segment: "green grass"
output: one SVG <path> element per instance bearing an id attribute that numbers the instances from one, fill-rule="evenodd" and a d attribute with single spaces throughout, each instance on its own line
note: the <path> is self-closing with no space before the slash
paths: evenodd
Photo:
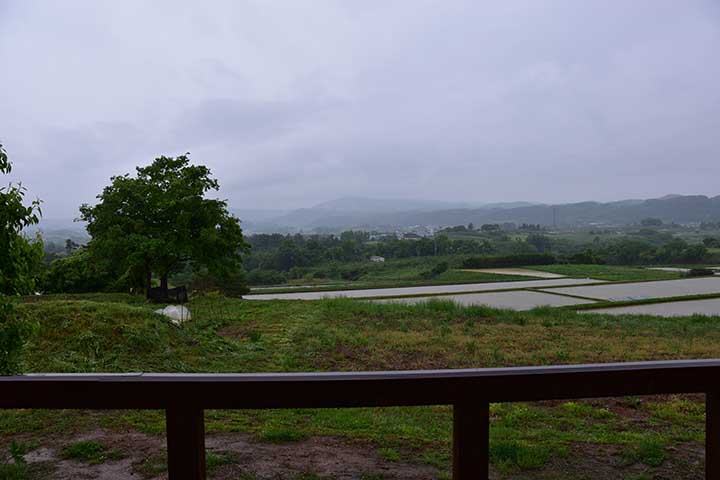
<path id="1" fill-rule="evenodd" d="M 386 447 L 378 449 L 378 455 L 383 459 L 390 461 L 400 461 L 401 457 L 400 453 L 395 448 Z"/>
<path id="2" fill-rule="evenodd" d="M 25 464 L 0 464 L 0 480 L 30 480 L 30 468 Z"/>
<path id="3" fill-rule="evenodd" d="M 264 288 L 253 293 L 273 293 L 307 291 L 323 291 L 374 288 L 387 288 L 407 286 L 432 285 L 440 285 L 466 283 L 500 282 L 518 280 L 527 280 L 529 277 L 493 274 L 480 272 L 464 271 L 459 269 L 465 256 L 455 256 L 417 257 L 402 259 L 390 259 L 383 263 L 359 262 L 343 264 L 344 268 L 354 268 L 368 271 L 355 281 L 323 279 L 329 285 L 317 284 L 304 278 L 290 282 L 297 285 L 311 285 L 305 288 L 288 288 L 282 285 L 275 288 Z M 448 262 L 450 269 L 432 278 L 424 278 L 422 274 L 441 262 Z"/>
<path id="4" fill-rule="evenodd" d="M 109 449 L 102 444 L 94 441 L 82 441 L 68 445 L 62 449 L 61 457 L 65 459 L 69 459 L 92 464 L 102 463 L 108 460 L 123 458 L 121 454 Z"/>
<path id="5" fill-rule="evenodd" d="M 632 461 L 637 461 L 649 466 L 657 467 L 661 465 L 666 458 L 665 447 L 661 439 L 652 437 L 647 437 L 642 439 L 634 446 L 629 450 L 625 454 L 628 459 Z"/>
<path id="6" fill-rule="evenodd" d="M 262 428 L 257 435 L 260 440 L 271 443 L 284 443 L 295 442 L 304 439 L 305 435 L 301 432 L 295 429 L 281 426 L 269 425 Z"/>
<path id="7" fill-rule="evenodd" d="M 0 480 L 30 480 L 32 472 L 31 469 L 27 464 L 23 456 L 33 448 L 30 445 L 13 441 L 9 444 L 9 453 L 12 463 L 6 463 L 0 464 Z"/>
<path id="8" fill-rule="evenodd" d="M 27 371 L 80 372 L 158 371 L 175 372 L 220 372 L 337 371 L 485 367 L 720 357 L 720 324 L 714 319 L 702 317 L 666 318 L 585 315 L 566 310 L 541 308 L 526 312 L 496 310 L 481 306 L 465 307 L 449 302 L 435 301 L 414 305 L 381 304 L 343 299 L 316 301 L 248 301 L 207 296 L 193 299 L 190 304 L 194 320 L 180 329 L 152 312 L 155 307 L 135 298 L 107 295 L 32 298 L 18 309 L 37 328 L 29 343 L 25 366 Z M 704 428 L 702 404 L 695 398 L 668 397 L 618 405 L 601 400 L 543 404 L 500 404 L 491 406 L 491 438 L 493 464 L 507 474 L 519 471 L 546 471 L 556 459 L 574 458 L 571 452 L 580 446 L 607 445 L 632 453 L 623 460 L 650 468 L 666 468 L 673 458 L 662 453 L 678 442 L 702 445 Z M 207 434 L 246 432 L 265 442 L 295 442 L 311 436 L 335 436 L 374 445 L 382 459 L 430 463 L 447 472 L 450 460 L 452 412 L 449 406 L 397 408 L 309 409 L 234 411 L 206 410 Z M 68 412 L 13 410 L 0 413 L 0 438 L 34 439 L 39 444 L 49 436 L 71 435 L 99 428 L 163 435 L 164 413 L 155 411 Z M 70 458 L 90 459 L 113 454 L 97 445 L 70 445 Z M 147 463 L 148 472 L 164 468 L 160 461 Z"/>
<path id="9" fill-rule="evenodd" d="M 206 451 L 206 469 L 208 473 L 212 474 L 216 470 L 221 467 L 225 465 L 236 463 L 237 459 L 235 454 L 231 452 L 222 452 Z"/>
<path id="10" fill-rule="evenodd" d="M 490 449 L 490 455 L 492 462 L 498 465 L 503 471 L 515 467 L 525 470 L 542 468 L 549 459 L 552 452 L 550 448 L 540 445 L 533 445 L 525 442 L 500 440 L 491 444 Z"/>
<path id="11" fill-rule="evenodd" d="M 641 281 L 664 280 L 682 278 L 683 274 L 676 272 L 671 272 L 654 270 L 638 267 L 617 266 L 609 265 L 584 265 L 562 264 L 554 264 L 556 265 L 538 266 L 529 266 L 524 268 L 553 273 L 555 273 L 577 278 L 590 278 L 609 281 Z"/>

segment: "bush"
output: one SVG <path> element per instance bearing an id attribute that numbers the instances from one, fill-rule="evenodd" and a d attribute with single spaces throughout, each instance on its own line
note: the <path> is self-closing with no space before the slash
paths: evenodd
<path id="1" fill-rule="evenodd" d="M 711 269 L 705 268 L 692 268 L 687 272 L 687 276 L 691 277 L 704 276 L 711 276 L 715 275 L 715 271 Z"/>
<path id="2" fill-rule="evenodd" d="M 556 263 L 556 258 L 550 254 L 517 254 L 505 256 L 467 257 L 462 264 L 462 268 L 487 268 L 510 267 L 515 267 L 531 265 L 548 265 Z"/>
<path id="3" fill-rule="evenodd" d="M 707 248 L 703 245 L 690 245 L 683 250 L 681 256 L 680 261 L 691 263 L 701 262 L 708 258 L 708 253 Z"/>
<path id="4" fill-rule="evenodd" d="M 111 275 L 104 271 L 98 263 L 92 259 L 88 251 L 83 250 L 64 258 L 53 261 L 45 275 L 43 285 L 45 291 L 53 293 L 86 293 L 112 290 L 113 282 Z"/>
<path id="5" fill-rule="evenodd" d="M 287 283 L 287 276 L 281 272 L 273 270 L 265 270 L 255 269 L 257 270 L 252 270 L 247 273 L 247 281 L 249 285 L 275 285 Z"/>
<path id="6" fill-rule="evenodd" d="M 707 237 L 703 239 L 703 245 L 708 248 L 720 248 L 720 238 Z"/>
<path id="7" fill-rule="evenodd" d="M 605 263 L 603 258 L 597 255 L 591 250 L 586 250 L 586 251 L 569 255 L 561 258 L 560 261 L 562 263 L 587 265 L 592 264 L 603 264 Z"/>
<path id="8" fill-rule="evenodd" d="M 351 268 L 341 269 L 340 274 L 341 279 L 351 281 L 355 281 L 367 273 L 366 269 L 355 267 L 349 267 Z"/>
<path id="9" fill-rule="evenodd" d="M 249 293 L 248 283 L 243 271 L 237 273 L 221 276 L 210 274 L 206 269 L 193 274 L 189 288 L 191 291 L 204 292 L 210 292 L 217 291 L 229 296 L 241 296 Z"/>
<path id="10" fill-rule="evenodd" d="M 419 276 L 423 279 L 432 279 L 445 272 L 449 269 L 449 264 L 446 262 L 441 262 L 432 267 L 434 268 L 427 271 L 422 272 Z"/>

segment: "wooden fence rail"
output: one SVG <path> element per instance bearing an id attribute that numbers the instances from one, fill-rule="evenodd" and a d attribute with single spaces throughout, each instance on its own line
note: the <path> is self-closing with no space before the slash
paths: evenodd
<path id="1" fill-rule="evenodd" d="M 453 405 L 453 478 L 457 480 L 488 479 L 489 451 L 489 403 L 687 393 L 706 393 L 706 478 L 720 480 L 720 360 L 685 360 L 672 361 L 556 366 L 450 370 L 329 373 L 213 374 L 40 374 L 0 377 L 0 408 L 79 409 L 163 409 L 166 413 L 169 479 L 174 480 L 199 480 L 205 477 L 204 409 L 325 408 L 435 405 Z"/>

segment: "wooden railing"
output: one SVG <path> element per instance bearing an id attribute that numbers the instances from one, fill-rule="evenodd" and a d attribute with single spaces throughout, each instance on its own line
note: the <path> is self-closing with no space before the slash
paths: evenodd
<path id="1" fill-rule="evenodd" d="M 81 409 L 162 409 L 166 411 L 169 480 L 196 480 L 205 478 L 204 409 L 326 408 L 435 405 L 453 405 L 453 476 L 454 480 L 487 479 L 489 464 L 489 403 L 687 393 L 706 393 L 706 479 L 720 479 L 720 360 L 692 360 L 586 365 L 423 371 L 356 372 L 351 373 L 241 374 L 38 374 L 0 378 L 0 408 Z"/>

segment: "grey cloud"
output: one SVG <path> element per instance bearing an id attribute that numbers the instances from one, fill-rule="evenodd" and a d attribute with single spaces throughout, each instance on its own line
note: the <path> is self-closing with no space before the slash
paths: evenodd
<path id="1" fill-rule="evenodd" d="M 195 145 L 216 142 L 227 142 L 231 143 L 244 142 L 252 143 L 265 141 L 269 138 L 280 138 L 300 128 L 307 122 L 314 122 L 325 107 L 307 102 L 258 102 L 238 100 L 231 98 L 214 98 L 205 100 L 183 112 L 173 131 L 174 138 Z"/>
<path id="2" fill-rule="evenodd" d="M 16 175 L 46 202 L 47 214 L 73 216 L 78 204 L 92 199 L 111 175 L 127 172 L 161 154 L 191 152 L 195 160 L 209 165 L 220 178 L 223 195 L 242 208 L 294 208 L 341 196 L 413 197 L 472 202 L 526 200 L 555 202 L 593 199 L 602 200 L 681 193 L 717 194 L 720 148 L 720 61 L 720 8 L 715 1 L 644 0 L 621 2 L 559 0 L 498 2 L 401 0 L 388 2 L 316 1 L 278 3 L 217 1 L 208 8 L 192 2 L 61 2 L 12 0 L 0 3 L 0 65 L 6 66 L 0 90 L 0 137 L 17 163 Z"/>

